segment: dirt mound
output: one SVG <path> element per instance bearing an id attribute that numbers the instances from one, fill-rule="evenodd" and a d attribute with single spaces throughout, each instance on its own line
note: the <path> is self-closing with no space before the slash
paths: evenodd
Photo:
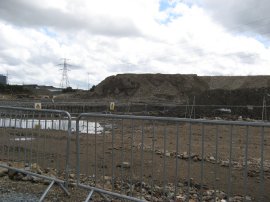
<path id="1" fill-rule="evenodd" d="M 83 98 L 88 98 L 117 99 L 148 102 L 159 102 L 170 101 L 182 104 L 187 103 L 188 100 L 192 100 L 193 96 L 202 97 L 198 101 L 203 104 L 210 103 L 220 104 L 221 101 L 224 105 L 227 100 L 234 100 L 239 98 L 239 102 L 244 103 L 240 100 L 251 96 L 254 92 L 257 98 L 261 99 L 266 91 L 260 89 L 268 89 L 270 86 L 270 76 L 198 76 L 194 74 L 117 74 L 119 75 L 109 77 L 96 86 L 95 89 L 80 96 Z"/>
<path id="2" fill-rule="evenodd" d="M 209 90 L 216 89 L 230 90 L 243 89 L 254 89 L 261 88 L 270 87 L 270 76 L 266 76 L 261 75 L 257 76 L 203 76 L 199 78 L 203 80 L 209 85 Z"/>
<path id="3" fill-rule="evenodd" d="M 210 88 L 206 82 L 196 75 L 183 75 L 177 74 L 173 75 L 169 74 L 120 74 L 115 76 L 111 76 L 107 78 L 98 85 L 96 86 L 95 90 L 85 97 L 115 98 L 124 99 L 155 101 L 163 101 L 165 100 L 182 102 L 187 99 L 190 94 L 196 94 L 204 91 Z"/>

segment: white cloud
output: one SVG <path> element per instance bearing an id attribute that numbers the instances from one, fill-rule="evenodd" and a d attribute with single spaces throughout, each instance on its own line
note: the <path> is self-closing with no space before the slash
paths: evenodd
<path id="1" fill-rule="evenodd" d="M 269 74 L 270 54 L 267 43 L 262 43 L 254 36 L 232 31 L 228 28 L 233 23 L 240 24 L 240 17 L 233 13 L 229 24 L 222 21 L 222 17 L 231 15 L 226 13 L 214 13 L 215 9 L 222 11 L 227 11 L 231 8 L 232 0 L 228 4 L 214 3 L 217 1 L 205 0 L 199 5 L 194 1 L 172 1 L 165 10 L 159 11 L 159 0 L 117 0 L 113 1 L 103 0 L 98 1 L 90 0 L 62 0 L 57 1 L 51 0 L 47 1 L 39 0 L 34 1 L 26 0 L 12 0 L 8 1 L 0 1 L 0 73 L 10 72 L 10 80 L 14 83 L 35 83 L 59 86 L 61 78 L 61 72 L 57 64 L 61 63 L 60 58 L 69 58 L 71 65 L 69 75 L 72 87 L 87 88 L 88 72 L 91 84 L 96 84 L 108 76 L 119 73 L 194 73 L 202 75 L 232 75 Z"/>
<path id="2" fill-rule="evenodd" d="M 270 7 L 270 0 L 259 0 L 261 1 L 253 0 L 218 0 L 220 1 L 212 0 L 202 0 L 204 8 L 208 11 L 209 15 L 213 17 L 216 21 L 223 24 L 227 28 L 229 32 L 232 32 L 240 34 L 247 34 L 247 33 L 255 35 L 258 34 L 263 36 L 269 39 L 269 34 L 270 30 L 269 26 L 270 20 L 270 15 L 269 11 Z"/>

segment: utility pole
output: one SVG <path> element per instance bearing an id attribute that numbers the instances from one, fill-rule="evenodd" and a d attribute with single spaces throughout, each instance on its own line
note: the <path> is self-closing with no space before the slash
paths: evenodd
<path id="1" fill-rule="evenodd" d="M 8 69 L 6 72 L 6 84 L 10 84 L 9 83 L 8 81 L 10 80 L 8 80 L 9 74 Z"/>
<path id="2" fill-rule="evenodd" d="M 267 120 L 267 107 L 266 100 L 266 96 L 264 96 L 263 99 L 262 114 L 262 121 Z"/>
<path id="3" fill-rule="evenodd" d="M 90 82 L 89 77 L 90 73 L 88 71 L 87 73 L 88 77 L 87 86 L 88 84 L 88 89 L 86 90 L 90 90 Z"/>
<path id="4" fill-rule="evenodd" d="M 69 71 L 71 71 L 68 68 L 68 66 L 72 66 L 66 62 L 70 59 L 65 58 L 61 58 L 63 59 L 63 63 L 56 65 L 59 66 L 63 66 L 63 68 L 59 70 L 62 70 L 62 77 L 60 83 L 60 88 L 65 88 L 69 87 L 70 83 L 69 85 L 68 72 Z"/>

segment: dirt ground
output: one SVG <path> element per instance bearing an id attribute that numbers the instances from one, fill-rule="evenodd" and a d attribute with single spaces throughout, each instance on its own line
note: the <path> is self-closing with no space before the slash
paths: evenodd
<path id="1" fill-rule="evenodd" d="M 17 197 L 14 196 L 14 193 L 9 193 L 12 192 L 21 193 L 22 195 L 29 194 L 37 198 L 37 199 L 41 197 L 43 193 L 46 189 L 48 185 L 44 185 L 43 183 L 33 183 L 28 181 L 24 181 L 12 180 L 7 176 L 0 178 L 0 195 L 8 194 L 13 195 L 12 201 L 25 201 L 25 199 Z M 60 187 L 56 185 L 52 187 L 52 188 L 49 192 L 44 201 L 47 202 L 61 202 L 67 201 L 70 202 L 78 201 L 82 201 L 86 200 L 87 192 L 81 189 L 76 189 L 75 187 L 69 188 L 70 196 L 68 196 L 64 193 Z M 2 196 L 1 198 L 0 196 L 0 202 L 5 201 Z"/>
<path id="2" fill-rule="evenodd" d="M 233 197 L 246 195 L 254 201 L 264 200 L 269 202 L 270 182 L 270 143 L 269 128 L 238 126 L 208 125 L 158 121 L 122 120 L 97 118 L 95 119 L 88 119 L 89 123 L 95 121 L 105 130 L 96 133 L 90 130 L 90 123 L 88 133 L 80 133 L 80 180 L 82 184 L 93 185 L 100 188 L 138 197 L 142 196 L 147 200 L 150 196 L 160 200 L 171 197 L 171 199 L 185 195 L 189 192 L 190 198 L 196 201 L 211 190 L 216 190 L 224 192 L 224 199 Z M 1 130 L 1 140 L 0 154 L 1 160 L 12 160 L 30 163 L 37 162 L 43 170 L 48 167 L 56 168 L 61 171 L 58 176 L 63 177 L 61 173 L 65 167 L 66 133 L 57 131 L 40 131 L 36 134 L 34 130 L 22 132 L 16 129 Z M 80 201 L 86 198 L 87 193 L 79 189 L 71 188 L 71 198 L 63 200 L 64 193 L 56 186 L 48 197 L 47 201 Z M 76 136 L 73 132 L 70 147 L 70 173 L 76 174 Z M 0 181 L 8 187 L 15 187 L 22 192 L 32 189 L 20 181 L 10 181 L 6 183 L 6 177 L 1 177 Z M 15 137 L 26 137 L 30 134 L 37 139 L 30 142 L 21 142 L 9 141 Z M 34 184 L 30 183 L 34 190 L 39 194 L 45 189 L 45 185 Z M 74 184 L 76 176 L 72 175 L 70 182 Z M 12 159 L 20 153 L 20 159 Z M 265 164 L 261 165 L 261 155 Z"/>
<path id="3" fill-rule="evenodd" d="M 247 135 L 247 131 L 246 127 L 215 126 L 211 125 L 203 126 L 199 125 L 163 123 L 154 124 L 150 122 L 147 123 L 127 121 L 113 124 L 115 129 L 111 130 L 109 134 L 101 134 L 97 136 L 91 136 L 81 137 L 81 173 L 86 173 L 94 176 L 98 179 L 103 176 L 110 176 L 114 175 L 119 177 L 143 181 L 150 184 L 153 182 L 164 188 L 168 184 L 176 185 L 179 182 L 197 183 L 202 187 L 206 187 L 210 189 L 216 188 L 225 192 L 231 196 L 236 195 L 244 195 L 245 192 L 254 198 L 258 198 L 260 194 L 270 192 L 269 185 L 269 129 L 265 129 L 263 143 L 261 137 L 261 129 L 252 127 L 248 128 L 248 146 L 246 146 Z M 261 161 L 261 144 L 263 145 L 264 165 L 263 172 L 260 172 Z M 128 169 L 121 166 L 121 162 L 129 162 L 132 168 Z M 260 192 L 260 180 L 264 183 L 263 192 Z M 248 165 L 245 171 L 245 158 Z M 268 195 L 264 195 L 269 201 Z M 191 178 L 192 182 L 187 181 Z M 89 162 L 89 164 L 82 163 Z"/>

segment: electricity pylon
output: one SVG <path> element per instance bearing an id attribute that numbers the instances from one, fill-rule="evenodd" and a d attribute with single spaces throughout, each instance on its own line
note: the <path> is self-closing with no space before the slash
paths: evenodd
<path id="1" fill-rule="evenodd" d="M 69 71 L 71 71 L 68 68 L 68 66 L 72 66 L 66 62 L 68 61 L 66 60 L 70 60 L 66 58 L 61 58 L 63 59 L 63 63 L 56 65 L 59 66 L 63 66 L 63 68 L 59 70 L 62 70 L 62 77 L 60 83 L 60 88 L 64 88 L 62 89 L 69 87 L 70 83 L 69 85 L 68 72 Z"/>

